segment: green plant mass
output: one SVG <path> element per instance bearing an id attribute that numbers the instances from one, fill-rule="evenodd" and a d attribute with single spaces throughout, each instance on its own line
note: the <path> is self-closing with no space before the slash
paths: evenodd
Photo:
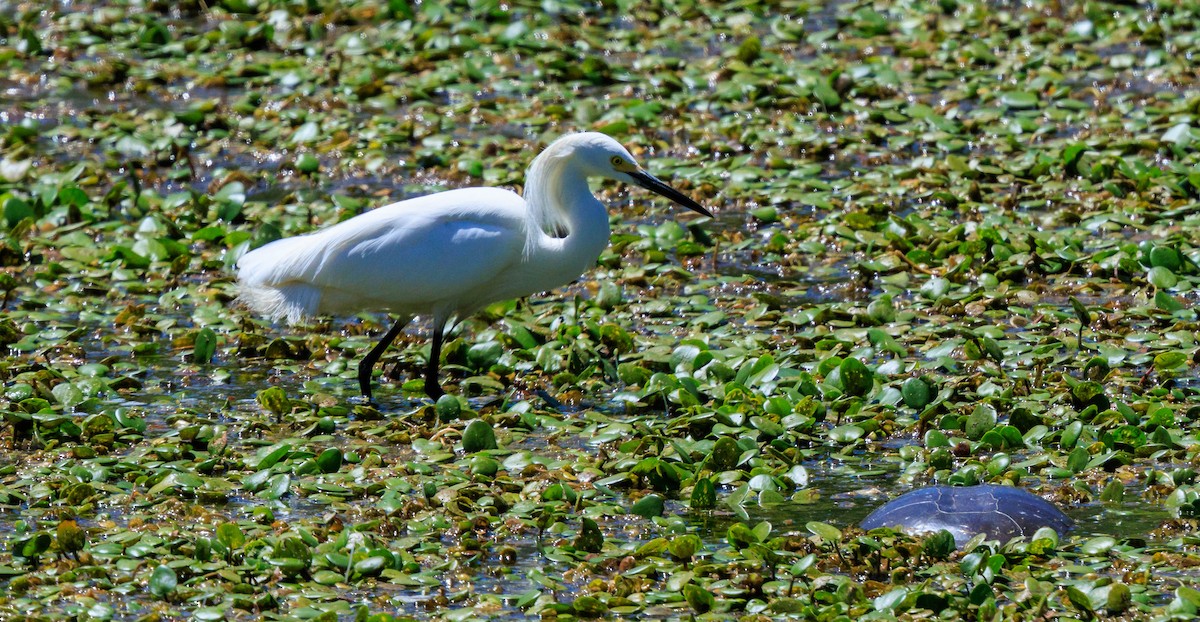
<path id="1" fill-rule="evenodd" d="M 46 620 L 765 619 L 1191 619 L 1200 610 L 1199 485 L 1200 99 L 1200 9 L 1195 2 L 612 0 L 83 0 L 0 4 L 0 619 Z M 434 342 L 429 317 L 408 324 L 363 376 L 358 366 L 396 320 L 381 311 L 277 323 L 238 304 L 237 261 L 256 248 L 348 221 L 386 204 L 469 186 L 526 191 L 526 168 L 557 138 L 582 131 L 607 133 L 650 173 L 714 214 L 696 214 L 587 170 L 612 232 L 577 280 L 516 300 L 488 300 Z M 1017 537 L 859 527 L 872 510 L 915 489 L 985 484 L 1016 486 L 1065 511 L 1074 529 L 1024 523 Z M 884 515 L 943 527 L 958 510 L 940 507 L 936 522 L 909 508 Z M 539 219 L 545 239 L 566 245 L 579 232 Z M 445 396 L 433 401 L 422 376 L 432 367 Z M 415 266 L 376 266 L 381 281 Z"/>

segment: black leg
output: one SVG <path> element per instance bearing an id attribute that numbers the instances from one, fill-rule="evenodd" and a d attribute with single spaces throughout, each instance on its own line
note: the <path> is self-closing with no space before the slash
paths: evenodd
<path id="1" fill-rule="evenodd" d="M 395 339 L 403 328 L 411 321 L 411 317 L 406 316 L 399 318 L 396 322 L 381 339 L 377 345 L 360 361 L 358 368 L 358 377 L 362 394 L 368 401 L 372 400 L 371 385 L 371 374 L 375 365 L 389 346 Z"/>
<path id="2" fill-rule="evenodd" d="M 445 328 L 445 322 L 435 318 L 432 338 L 431 351 L 426 370 L 425 383 L 425 390 L 428 396 L 435 400 L 446 394 L 438 382 L 441 351 Z"/>

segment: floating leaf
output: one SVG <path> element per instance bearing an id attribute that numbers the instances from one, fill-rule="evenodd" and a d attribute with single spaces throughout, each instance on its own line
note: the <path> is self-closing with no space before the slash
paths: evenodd
<path id="1" fill-rule="evenodd" d="M 922 378 L 910 377 L 903 383 L 901 391 L 905 405 L 911 408 L 917 409 L 921 409 L 928 405 L 931 399 L 931 393 L 929 385 Z"/>
<path id="2" fill-rule="evenodd" d="M 473 453 L 481 451 L 496 449 L 497 444 L 494 430 L 490 424 L 482 420 L 477 419 L 471 422 L 464 431 L 462 436 L 463 450 L 467 453 Z"/>
<path id="3" fill-rule="evenodd" d="M 699 537 L 693 534 L 688 534 L 671 539 L 668 543 L 668 550 L 675 559 L 685 562 L 689 561 L 702 546 L 702 542 Z"/>
<path id="4" fill-rule="evenodd" d="M 600 530 L 598 525 L 595 520 L 585 517 L 581 520 L 581 530 L 573 544 L 576 549 L 587 552 L 593 553 L 597 553 L 601 552 L 604 542 L 604 537 Z"/>
<path id="5" fill-rule="evenodd" d="M 462 405 L 457 396 L 446 394 L 439 397 L 435 403 L 435 410 L 439 421 L 448 422 L 458 419 L 463 411 Z"/>
<path id="6" fill-rule="evenodd" d="M 652 494 L 641 498 L 630 507 L 628 513 L 648 518 L 658 517 L 662 515 L 665 509 L 665 505 L 662 497 L 656 494 Z"/>
<path id="7" fill-rule="evenodd" d="M 683 587 L 684 598 L 688 604 L 696 613 L 703 614 L 712 610 L 715 605 L 715 598 L 711 591 L 702 588 L 694 584 L 689 583 Z"/>
<path id="8" fill-rule="evenodd" d="M 209 364 L 214 356 L 216 347 L 216 333 L 211 329 L 206 327 L 196 333 L 193 349 L 193 362 L 200 364 Z"/>
<path id="9" fill-rule="evenodd" d="M 164 565 L 159 565 L 154 570 L 149 581 L 149 587 L 152 594 L 159 598 L 165 599 L 167 596 L 174 592 L 178 584 L 178 579 L 174 569 Z"/>
<path id="10" fill-rule="evenodd" d="M 285 391 L 281 387 L 273 386 L 259 392 L 256 399 L 259 405 L 268 411 L 278 416 L 288 412 L 291 408 L 291 403 L 287 396 Z"/>
<path id="11" fill-rule="evenodd" d="M 1025 91 L 1007 91 L 1000 94 L 1000 100 L 1002 104 L 1010 108 L 1019 109 L 1025 109 L 1036 108 L 1039 104 L 1039 99 L 1036 93 Z"/>
<path id="12" fill-rule="evenodd" d="M 820 537 L 826 541 L 835 543 L 841 540 L 841 531 L 830 525 L 822 522 L 814 521 L 809 521 L 805 526 L 808 531 Z"/>
<path id="13" fill-rule="evenodd" d="M 865 396 L 873 386 L 873 374 L 862 362 L 854 358 L 847 358 L 838 366 L 843 387 L 848 395 L 859 396 Z"/>
<path id="14" fill-rule="evenodd" d="M 711 509 L 716 507 L 717 503 L 717 496 L 715 487 L 711 479 L 707 478 L 699 478 L 694 485 L 690 501 L 690 507 L 693 509 Z"/>

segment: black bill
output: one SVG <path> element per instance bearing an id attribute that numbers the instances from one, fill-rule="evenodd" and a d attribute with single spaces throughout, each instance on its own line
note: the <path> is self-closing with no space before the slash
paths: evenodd
<path id="1" fill-rule="evenodd" d="M 711 212 L 690 198 L 645 171 L 640 170 L 628 173 L 635 183 L 646 189 L 665 197 L 686 208 L 709 217 L 714 217 Z"/>

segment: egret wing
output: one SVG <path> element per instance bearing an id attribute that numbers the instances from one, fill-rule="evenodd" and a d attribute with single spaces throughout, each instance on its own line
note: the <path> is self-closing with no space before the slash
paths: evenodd
<path id="1" fill-rule="evenodd" d="M 304 252 L 299 252 L 286 272 L 275 276 L 276 287 L 319 291 L 318 313 L 346 313 L 358 311 L 385 310 L 418 314 L 431 312 L 437 307 L 458 307 L 487 296 L 489 285 L 519 260 L 524 244 L 524 202 L 514 194 L 505 190 L 479 188 L 454 191 L 414 199 L 386 206 L 309 236 Z"/>

